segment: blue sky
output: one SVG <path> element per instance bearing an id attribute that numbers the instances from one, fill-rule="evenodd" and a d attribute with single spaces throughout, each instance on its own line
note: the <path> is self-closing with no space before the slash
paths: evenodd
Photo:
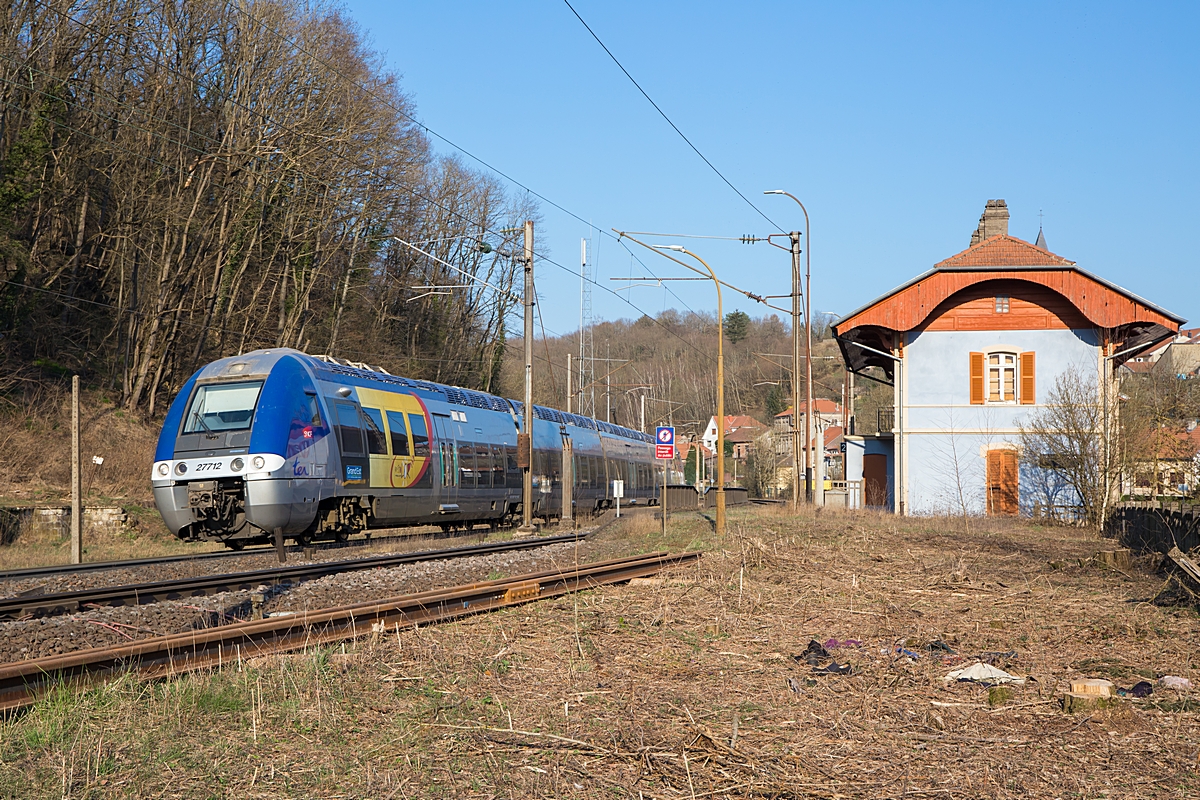
<path id="1" fill-rule="evenodd" d="M 732 183 L 782 229 L 802 228 L 801 212 L 788 198 L 762 196 L 763 189 L 784 188 L 804 200 L 812 220 L 813 311 L 846 313 L 966 247 L 987 198 L 1005 198 L 1011 213 L 1010 234 L 1033 241 L 1041 213 L 1049 249 L 1200 325 L 1200 267 L 1193 242 L 1200 205 L 1198 4 L 1075 4 L 641 3 L 571 0 L 575 8 L 663 110 Z M 736 236 L 775 232 L 771 225 L 718 178 L 650 106 L 562 2 L 385 2 L 353 0 L 346 7 L 414 99 L 421 122 L 597 228 Z M 693 282 L 635 288 L 613 295 L 614 277 L 646 274 L 620 245 L 545 203 L 537 248 L 570 270 L 578 270 L 580 237 L 600 244 L 593 316 L 606 320 L 677 309 L 715 310 L 712 287 Z M 789 255 L 764 244 L 668 239 L 705 256 L 721 278 L 763 295 L 788 293 Z M 579 278 L 547 261 L 538 263 L 537 282 L 547 332 L 570 333 L 579 325 Z M 629 245 L 658 276 L 688 274 L 663 258 Z M 769 310 L 727 294 L 724 305 L 758 315 Z"/>

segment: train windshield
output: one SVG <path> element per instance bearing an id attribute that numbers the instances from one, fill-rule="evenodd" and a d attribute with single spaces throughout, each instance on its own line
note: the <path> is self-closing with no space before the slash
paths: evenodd
<path id="1" fill-rule="evenodd" d="M 183 434 L 226 432 L 248 430 L 251 425 L 263 381 L 246 382 L 202 385 L 197 389 L 184 421 Z"/>

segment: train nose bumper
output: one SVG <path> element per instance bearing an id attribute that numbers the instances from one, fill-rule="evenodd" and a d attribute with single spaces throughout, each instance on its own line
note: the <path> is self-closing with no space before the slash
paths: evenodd
<path id="1" fill-rule="evenodd" d="M 167 481 L 164 485 L 153 485 L 153 492 L 154 501 L 165 523 L 172 534 L 178 536 L 180 531 L 186 526 L 196 521 L 189 504 L 187 485 L 173 485 Z"/>
<path id="2" fill-rule="evenodd" d="M 245 510 L 246 519 L 253 525 L 271 533 L 277 528 L 288 529 L 292 520 L 292 510 L 293 502 L 292 481 L 288 479 L 259 479 L 246 481 L 245 486 L 246 497 Z M 301 527 L 306 526 L 309 520 L 304 520 Z"/>

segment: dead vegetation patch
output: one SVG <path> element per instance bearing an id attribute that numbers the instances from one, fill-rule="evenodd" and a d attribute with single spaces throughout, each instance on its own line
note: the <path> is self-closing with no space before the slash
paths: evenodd
<path id="1" fill-rule="evenodd" d="M 738 509 L 723 540 L 698 515 L 676 515 L 666 538 L 644 520 L 610 531 L 610 544 L 632 550 L 707 548 L 698 564 L 631 585 L 605 588 L 439 626 L 382 635 L 347 646 L 248 662 L 221 672 L 148 685 L 129 681 L 80 694 L 64 691 L 1 728 L 0 787 L 7 796 L 207 796 L 214 791 L 238 797 L 1012 797 L 1180 797 L 1198 793 L 1196 697 L 1156 685 L 1151 697 L 1121 700 L 1106 710 L 1069 716 L 1058 705 L 1065 683 L 1076 677 L 1107 678 L 1122 686 L 1168 674 L 1198 679 L 1198 615 L 1190 608 L 1159 608 L 1147 602 L 1163 581 L 1137 568 L 1120 572 L 1091 565 L 1054 570 L 1047 560 L 1080 558 L 1103 548 L 1102 542 L 1079 530 L 972 521 L 970 535 L 955 530 L 955 521 Z M 942 682 L 942 675 L 981 658 L 1027 681 L 1002 687 Z M 813 641 L 848 674 L 830 674 L 824 657 L 805 660 Z"/>

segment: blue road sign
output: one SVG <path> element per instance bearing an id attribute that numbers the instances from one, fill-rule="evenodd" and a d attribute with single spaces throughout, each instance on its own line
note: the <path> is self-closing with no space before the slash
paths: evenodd
<path id="1" fill-rule="evenodd" d="M 656 443 L 659 445 L 673 445 L 675 440 L 675 430 L 673 426 L 659 426 L 656 430 Z"/>

